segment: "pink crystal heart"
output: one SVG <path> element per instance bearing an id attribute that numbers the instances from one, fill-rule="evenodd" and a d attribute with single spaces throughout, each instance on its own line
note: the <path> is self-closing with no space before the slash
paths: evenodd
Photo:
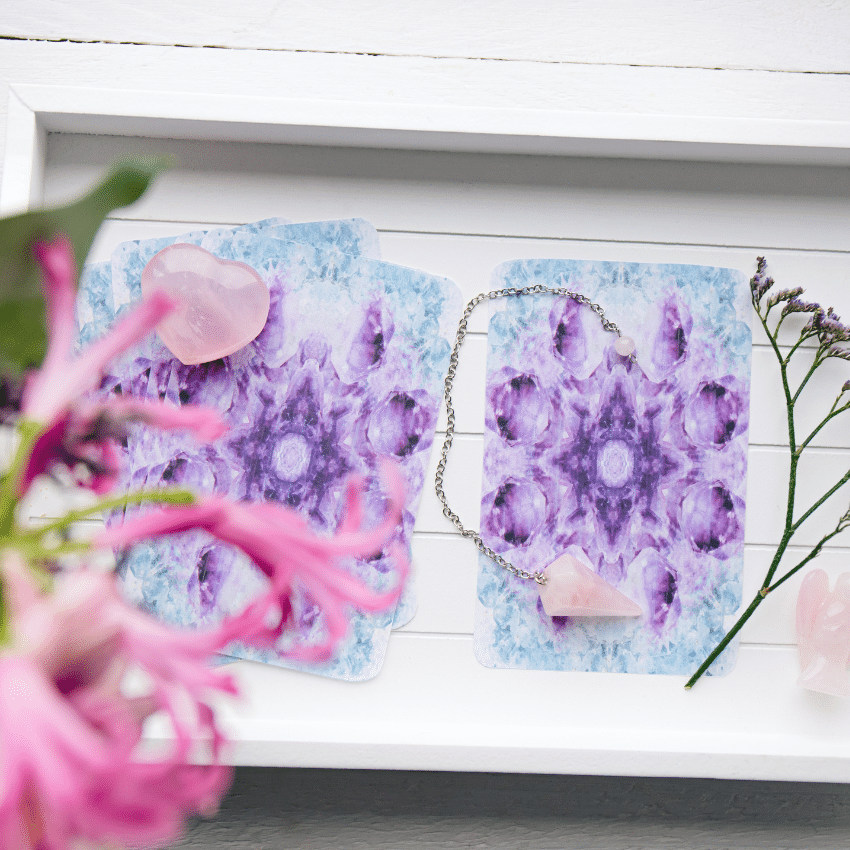
<path id="1" fill-rule="evenodd" d="M 187 365 L 205 363 L 231 354 L 248 344 L 261 332 L 267 320 L 270 303 L 269 290 L 259 274 L 245 263 L 223 260 L 196 245 L 179 243 L 167 247 L 155 255 L 143 269 L 140 288 L 144 297 L 159 288 L 180 302 L 180 306 L 157 326 L 157 332 L 163 342 L 177 359 Z"/>

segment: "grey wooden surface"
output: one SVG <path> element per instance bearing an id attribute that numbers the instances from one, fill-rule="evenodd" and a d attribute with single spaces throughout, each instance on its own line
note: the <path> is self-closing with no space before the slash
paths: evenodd
<path id="1" fill-rule="evenodd" d="M 280 848 L 368 850 L 415 850 L 475 848 L 583 848 L 627 850 L 634 848 L 742 849 L 749 848 L 836 850 L 850 846 L 850 786 L 828 784 L 532 775 L 394 771 L 350 771 L 246 767 L 237 769 L 233 787 L 216 820 L 196 822 L 177 847 L 187 850 L 276 850 Z"/>

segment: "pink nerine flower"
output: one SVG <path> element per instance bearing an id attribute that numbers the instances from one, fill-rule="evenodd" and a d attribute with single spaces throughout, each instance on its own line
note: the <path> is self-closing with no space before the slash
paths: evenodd
<path id="1" fill-rule="evenodd" d="M 0 656 L 0 845 L 6 850 L 67 850 L 76 839 L 132 845 L 169 841 L 178 834 L 187 815 L 213 812 L 229 782 L 230 770 L 218 764 L 222 740 L 205 695 L 215 691 L 236 692 L 231 678 L 206 666 L 204 659 L 230 638 L 225 632 L 181 633 L 159 623 L 121 601 L 112 576 L 84 571 L 62 575 L 51 595 L 40 593 L 19 556 L 7 550 L 0 563 L 0 574 L 10 614 L 13 642 Z M 137 750 L 145 717 L 161 709 L 170 716 L 176 739 L 167 757 L 154 761 L 140 759 Z M 120 688 L 126 673 L 140 668 L 151 682 L 146 695 L 127 697 Z M 200 738 L 210 741 L 212 765 L 188 765 L 191 746 Z"/>
<path id="2" fill-rule="evenodd" d="M 11 640 L 0 648 L 0 848 L 11 850 L 69 850 L 80 841 L 132 845 L 167 841 L 175 837 L 188 814 L 213 811 L 231 775 L 219 762 L 223 741 L 208 700 L 214 692 L 235 693 L 232 678 L 205 665 L 206 658 L 235 639 L 267 644 L 277 641 L 292 624 L 292 600 L 298 588 L 324 611 L 325 637 L 319 644 L 289 648 L 292 658 L 326 659 L 348 629 L 347 606 L 373 612 L 396 603 L 408 568 L 405 548 L 395 543 L 404 501 L 401 474 L 389 466 L 384 472 L 388 493 L 386 513 L 374 528 L 364 528 L 364 481 L 349 482 L 346 516 L 335 536 L 318 539 L 302 517 L 279 505 L 235 503 L 214 496 L 187 507 L 152 511 L 102 533 L 95 545 L 126 546 L 141 538 L 201 527 L 250 555 L 269 579 L 269 589 L 239 614 L 208 633 L 176 630 L 123 603 L 112 576 L 86 570 L 58 575 L 51 593 L 44 592 L 22 557 L 38 551 L 32 537 L 10 532 L 7 550 L 0 551 L 0 613 Z M 22 420 L 39 427 L 19 488 L 23 493 L 35 476 L 61 463 L 98 491 L 111 485 L 115 469 L 114 440 L 127 420 L 141 418 L 166 428 L 187 427 L 202 439 L 212 439 L 223 430 L 217 415 L 194 408 L 175 408 L 123 398 L 95 404 L 81 397 L 100 382 L 107 361 L 151 330 L 173 305 L 157 293 L 73 362 L 73 261 L 67 240 L 59 240 L 36 250 L 44 271 L 50 341 L 43 367 L 28 380 L 22 400 Z M 370 557 L 383 549 L 395 559 L 400 579 L 392 590 L 379 594 L 345 570 L 341 562 L 348 557 Z M 175 741 L 164 758 L 145 760 L 138 753 L 144 719 L 159 711 L 170 719 Z M 149 684 L 143 696 L 131 697 L 125 691 L 127 675 L 140 670 Z M 190 764 L 198 740 L 208 743 L 212 765 Z"/>
<path id="3" fill-rule="evenodd" d="M 19 493 L 25 492 L 35 477 L 59 464 L 71 470 L 78 482 L 98 492 L 104 492 L 113 486 L 118 471 L 115 441 L 124 435 L 127 421 L 144 421 L 162 428 L 191 430 L 200 440 L 214 440 L 225 432 L 225 426 L 215 411 L 189 406 L 179 407 L 141 400 L 116 398 L 94 404 L 83 400 L 84 395 L 98 386 L 108 361 L 146 335 L 177 305 L 162 292 L 155 292 L 129 315 L 115 325 L 109 333 L 74 360 L 71 356 L 76 332 L 74 312 L 74 262 L 71 244 L 61 236 L 52 243 L 39 243 L 34 250 L 43 271 L 49 338 L 48 348 L 42 367 L 29 378 L 23 393 L 21 412 L 23 418 L 43 425 L 19 485 Z"/>
<path id="4" fill-rule="evenodd" d="M 220 497 L 205 498 L 194 505 L 159 510 L 130 518 L 98 535 L 97 546 L 124 547 L 140 539 L 200 528 L 247 553 L 270 580 L 269 589 L 240 615 L 221 624 L 236 639 L 259 645 L 274 644 L 291 625 L 292 600 L 298 586 L 323 610 L 326 635 L 320 643 L 305 646 L 294 645 L 281 651 L 290 658 L 312 661 L 328 659 L 349 628 L 348 606 L 367 612 L 384 610 L 397 602 L 410 566 L 404 546 L 389 543 L 398 529 L 404 503 L 403 479 L 393 464 L 386 463 L 382 470 L 388 493 L 388 505 L 383 518 L 373 529 L 362 528 L 364 486 L 360 479 L 352 479 L 347 487 L 345 520 L 336 534 L 328 538 L 317 537 L 302 517 L 284 506 L 265 503 L 235 503 Z M 369 558 L 386 548 L 395 561 L 398 580 L 391 590 L 379 594 L 337 564 L 347 556 Z M 278 625 L 267 625 L 271 611 L 279 611 Z"/>

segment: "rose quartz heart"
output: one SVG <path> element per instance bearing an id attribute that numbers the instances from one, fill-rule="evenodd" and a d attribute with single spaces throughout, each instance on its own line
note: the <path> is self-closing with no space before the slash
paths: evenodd
<path id="1" fill-rule="evenodd" d="M 161 289 L 181 302 L 180 306 L 157 326 L 157 334 L 175 357 L 186 365 L 205 363 L 233 353 L 251 342 L 262 330 L 267 320 L 270 303 L 269 290 L 258 273 L 245 263 L 223 260 L 196 245 L 179 243 L 167 247 L 155 255 L 144 268 L 141 279 L 141 290 L 144 297 L 156 289 Z"/>

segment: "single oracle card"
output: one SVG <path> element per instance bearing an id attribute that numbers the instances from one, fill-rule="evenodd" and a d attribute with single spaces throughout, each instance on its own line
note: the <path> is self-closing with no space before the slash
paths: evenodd
<path id="1" fill-rule="evenodd" d="M 714 267 L 558 260 L 524 260 L 505 263 L 494 270 L 491 288 L 563 287 L 587 297 L 637 345 L 633 357 L 615 350 L 616 333 L 606 332 L 596 311 L 568 297 L 543 294 L 492 299 L 488 337 L 481 530 L 484 542 L 516 568 L 536 574 L 558 559 L 568 578 L 599 599 L 599 605 L 555 607 L 534 580 L 522 580 L 480 555 L 475 628 L 475 652 L 481 663 L 492 667 L 642 673 L 690 674 L 725 634 L 724 619 L 740 605 L 744 539 L 751 340 L 749 287 L 742 272 Z M 735 645 L 729 647 L 710 670 L 715 675 L 727 673 L 735 663 Z"/>
<path id="2" fill-rule="evenodd" d="M 269 286 L 271 305 L 267 325 L 255 340 L 231 356 L 191 367 L 178 362 L 158 341 L 148 342 L 112 369 L 111 386 L 179 404 L 203 404 L 220 410 L 230 428 L 214 445 L 200 445 L 185 435 L 138 427 L 128 442 L 132 488 L 182 485 L 239 499 L 279 502 L 299 512 L 319 534 L 333 533 L 340 521 L 346 482 L 351 475 L 365 475 L 369 489 L 366 524 L 375 523 L 384 505 L 376 471 L 381 457 L 391 457 L 400 465 L 407 484 L 407 502 L 397 538 L 408 550 L 438 411 L 443 376 L 447 368 L 452 327 L 461 306 L 457 286 L 444 279 L 337 250 L 334 246 L 297 243 L 263 231 L 255 233 L 211 233 L 192 240 L 224 260 L 245 262 L 257 271 Z M 265 578 L 244 557 L 197 532 L 134 547 L 120 568 L 129 598 L 170 622 L 186 625 L 206 624 L 238 609 L 262 588 Z M 233 647 L 230 654 L 351 680 L 368 679 L 380 670 L 394 611 L 368 616 L 352 611 L 352 631 L 330 663 L 305 665 L 288 662 L 282 652 Z M 163 240 L 149 240 L 157 244 L 130 243 L 117 249 L 112 265 L 114 303 L 133 300 L 136 277 Z M 377 592 L 394 583 L 391 560 L 378 557 L 368 560 L 350 559 L 346 566 Z M 309 644 L 321 639 L 324 625 L 315 602 L 304 595 L 296 601 L 297 641 Z"/>

